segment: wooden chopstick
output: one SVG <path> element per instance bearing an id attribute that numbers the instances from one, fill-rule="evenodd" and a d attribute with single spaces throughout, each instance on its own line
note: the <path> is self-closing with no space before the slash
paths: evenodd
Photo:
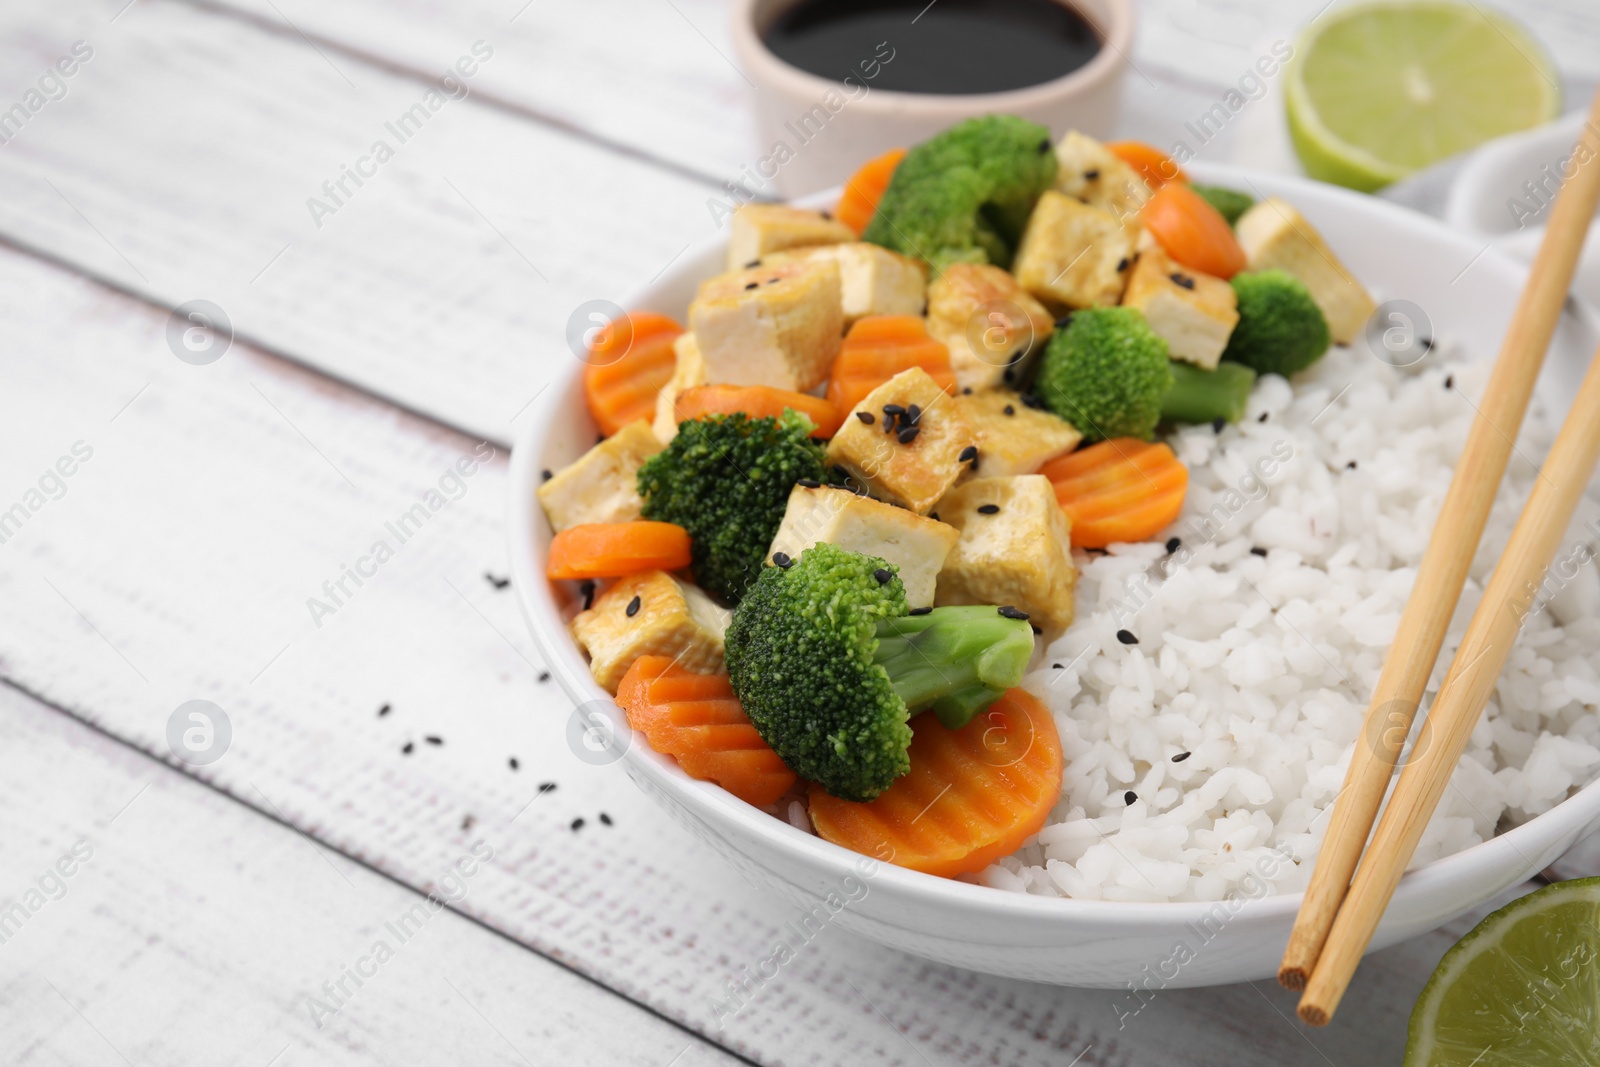
<path id="1" fill-rule="evenodd" d="M 1597 352 L 1483 597 L 1427 719 L 1429 739 L 1402 772 L 1310 978 L 1297 1011 L 1311 1025 L 1324 1025 L 1336 1008 L 1455 769 L 1501 671 L 1600 456 L 1600 356 Z"/>
<path id="2" fill-rule="evenodd" d="M 1304 989 L 1338 913 L 1444 640 L 1537 377 L 1567 296 L 1590 222 L 1600 198 L 1600 94 L 1598 91 L 1578 143 L 1591 153 L 1557 194 L 1542 243 L 1506 335 L 1373 695 L 1340 793 L 1335 799 L 1325 837 L 1278 973 L 1280 983 L 1292 990 Z"/>

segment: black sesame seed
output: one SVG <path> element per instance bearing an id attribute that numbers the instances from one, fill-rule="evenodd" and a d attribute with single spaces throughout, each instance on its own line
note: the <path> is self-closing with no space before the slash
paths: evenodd
<path id="1" fill-rule="evenodd" d="M 1125 793 L 1123 798 L 1126 806 L 1127 805 L 1131 806 L 1138 798 L 1136 792 L 1130 790 Z"/>
<path id="2" fill-rule="evenodd" d="M 877 568 L 873 573 L 874 578 L 881 584 L 886 584 L 893 578 L 893 572 L 885 568 Z"/>
<path id="3" fill-rule="evenodd" d="M 781 279 L 777 277 L 772 277 L 767 280 L 767 284 L 774 284 L 778 283 Z"/>
<path id="4" fill-rule="evenodd" d="M 1024 347 L 1015 350 L 1008 359 L 1008 364 L 1013 366 L 1019 362 L 1026 355 L 1027 349 Z"/>
<path id="5" fill-rule="evenodd" d="M 1083 178 L 1090 181 L 1097 180 L 1101 174 L 1097 168 L 1084 171 Z"/>
<path id="6" fill-rule="evenodd" d="M 1188 290 L 1193 290 L 1195 286 L 1194 279 L 1179 272 L 1175 272 L 1170 275 L 1171 280 L 1177 285 Z"/>
<path id="7" fill-rule="evenodd" d="M 574 832 L 579 831 L 585 824 L 585 820 L 581 817 L 573 819 L 570 825 L 570 829 Z"/>
<path id="8" fill-rule="evenodd" d="M 1138 638 L 1130 631 L 1126 629 L 1119 629 L 1116 633 L 1117 640 L 1125 645 L 1135 645 L 1139 644 Z"/>
<path id="9" fill-rule="evenodd" d="M 805 478 L 800 480 L 796 483 L 804 488 L 813 489 L 821 488 L 821 483 L 814 479 Z"/>
<path id="10" fill-rule="evenodd" d="M 515 771 L 520 768 L 520 764 L 518 758 L 513 756 L 508 758 L 508 764 L 511 770 Z"/>
<path id="11" fill-rule="evenodd" d="M 979 506 L 977 509 L 978 514 L 991 515 L 1000 512 L 1000 505 L 991 503 Z"/>
<path id="12" fill-rule="evenodd" d="M 864 424 L 870 425 L 874 424 L 876 420 L 874 415 L 868 411 L 859 411 L 855 413 L 858 420 Z"/>
<path id="13" fill-rule="evenodd" d="M 388 715 L 392 709 L 391 710 L 391 705 L 386 703 L 379 708 L 377 714 L 380 717 Z"/>
<path id="14" fill-rule="evenodd" d="M 998 607 L 998 614 L 1009 619 L 1026 621 L 1030 616 L 1026 613 L 1012 606 L 1007 605 Z"/>
<path id="15" fill-rule="evenodd" d="M 883 406 L 882 410 L 887 417 L 895 417 L 906 413 L 906 408 L 900 405 L 891 403 Z"/>
<path id="16" fill-rule="evenodd" d="M 553 782 L 542 782 L 537 787 L 537 793 L 541 795 L 555 791 L 557 788 L 557 784 Z"/>
<path id="17" fill-rule="evenodd" d="M 833 217 L 831 213 L 825 210 L 819 212 L 820 216 L 825 220 L 832 221 Z"/>
<path id="18" fill-rule="evenodd" d="M 1052 669 L 1061 670 L 1059 669 L 1064 669 L 1064 665 L 1060 663 L 1052 663 L 1051 665 Z"/>
<path id="19" fill-rule="evenodd" d="M 461 831 L 469 831 L 476 821 L 474 815 L 468 814 L 464 816 L 461 825 Z"/>
<path id="20" fill-rule="evenodd" d="M 1116 268 L 1117 272 L 1123 272 L 1127 270 L 1130 265 L 1130 261 L 1127 257 L 1123 257 L 1119 261 Z"/>
<path id="21" fill-rule="evenodd" d="M 1265 557 L 1269 554 L 1266 548 L 1258 546 L 1253 546 L 1250 550 L 1251 554 L 1261 557 Z"/>
<path id="22" fill-rule="evenodd" d="M 1258 423 L 1265 423 L 1268 421 L 1270 413 L 1266 412 L 1262 412 L 1257 419 Z"/>
<path id="23" fill-rule="evenodd" d="M 759 283 L 753 281 L 748 283 L 743 287 L 747 290 L 753 290 L 759 287 Z"/>
<path id="24" fill-rule="evenodd" d="M 1425 352 L 1431 350 L 1434 344 L 1434 338 L 1425 336 L 1419 339 L 1419 343 Z"/>
<path id="25" fill-rule="evenodd" d="M 640 596 L 636 595 L 628 604 L 624 613 L 629 617 L 634 617 L 638 612 L 643 604 Z"/>
<path id="26" fill-rule="evenodd" d="M 483 576 L 495 590 L 502 590 L 509 586 L 510 582 L 509 577 L 505 578 L 498 578 L 491 573 L 486 571 Z"/>
<path id="27" fill-rule="evenodd" d="M 1213 420 L 1212 425 L 1213 429 L 1216 434 L 1220 434 L 1223 430 L 1226 424 L 1226 419 L 1219 417 Z"/>
<path id="28" fill-rule="evenodd" d="M 423 738 L 428 744 L 436 746 L 442 746 L 444 743 L 442 737 L 435 735 L 427 735 Z"/>
<path id="29" fill-rule="evenodd" d="M 589 610 L 592 606 L 594 601 L 596 589 L 596 583 L 592 580 L 586 580 L 579 586 L 583 597 L 583 610 Z"/>
<path id="30" fill-rule="evenodd" d="M 1020 398 L 1024 405 L 1032 409 L 1039 410 L 1045 410 L 1046 406 L 1045 402 L 1035 394 L 1029 393 L 1023 393 Z"/>
<path id="31" fill-rule="evenodd" d="M 963 395 L 972 395 L 973 391 L 972 387 L 965 387 L 961 390 Z"/>
<path id="32" fill-rule="evenodd" d="M 752 269 L 760 265 L 761 260 L 759 258 L 748 261 L 745 265 L 745 269 Z"/>
<path id="33" fill-rule="evenodd" d="M 780 568 L 787 568 L 791 566 L 793 561 L 789 555 L 781 551 L 773 553 L 772 559 L 774 564 Z"/>
<path id="34" fill-rule="evenodd" d="M 551 672 L 545 670 L 539 672 L 536 679 L 540 683 L 548 682 L 551 678 Z"/>
<path id="35" fill-rule="evenodd" d="M 920 431 L 920 426 L 916 425 L 904 426 L 898 431 L 897 440 L 902 444 L 910 444 L 916 437 Z"/>
<path id="36" fill-rule="evenodd" d="M 1014 405 L 1008 404 L 1003 407 L 1003 413 L 1007 416 L 1015 416 L 1015 409 Z"/>
<path id="37" fill-rule="evenodd" d="M 401 750 L 402 754 L 409 755 L 414 751 L 414 744 L 409 741 L 403 745 Z"/>
<path id="38" fill-rule="evenodd" d="M 553 473 L 548 469 L 541 469 L 541 480 L 546 482 L 552 479 Z"/>
<path id="39" fill-rule="evenodd" d="M 1015 372 L 1014 367 L 1008 365 L 1003 372 L 1002 378 L 1004 382 L 1009 383 L 1013 382 L 1015 379 Z"/>
<path id="40" fill-rule="evenodd" d="M 1357 469 L 1358 464 L 1356 460 L 1350 460 L 1346 465 L 1346 469 Z"/>
<path id="41" fill-rule="evenodd" d="M 979 454 L 977 447 L 974 445 L 969 445 L 962 450 L 958 457 L 958 462 L 965 463 L 974 463 L 978 460 Z"/>
<path id="42" fill-rule="evenodd" d="M 613 820 L 607 813 L 601 812 L 598 817 L 600 822 L 604 825 L 609 826 L 613 825 Z"/>
<path id="43" fill-rule="evenodd" d="M 1069 326 L 1072 320 L 1070 313 L 1054 321 L 1054 329 L 1064 329 Z"/>
<path id="44" fill-rule="evenodd" d="M 907 615 L 914 616 L 920 616 L 930 614 L 933 609 L 931 606 L 924 606 L 910 609 Z"/>
<path id="45" fill-rule="evenodd" d="M 1180 763 L 1188 759 L 1192 755 L 1188 750 L 1177 754 L 1170 758 L 1172 763 Z"/>
<path id="46" fill-rule="evenodd" d="M 1170 554 L 1176 552 L 1181 545 L 1181 539 L 1177 537 L 1173 537 L 1168 540 L 1165 545 L 1166 551 Z"/>
<path id="47" fill-rule="evenodd" d="M 1039 143 L 1037 149 L 1040 155 L 1045 154 L 1051 150 L 1051 144 L 1048 138 L 1043 138 Z"/>
<path id="48" fill-rule="evenodd" d="M 1447 376 L 1444 382 L 1444 388 L 1448 390 L 1453 388 L 1453 374 Z"/>
<path id="49" fill-rule="evenodd" d="M 912 403 L 908 407 L 903 421 L 909 424 L 915 424 L 919 421 L 922 410 L 920 406 Z"/>

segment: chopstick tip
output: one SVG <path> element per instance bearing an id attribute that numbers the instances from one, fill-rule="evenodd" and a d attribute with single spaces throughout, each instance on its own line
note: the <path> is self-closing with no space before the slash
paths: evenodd
<path id="1" fill-rule="evenodd" d="M 1306 969 L 1298 965 L 1286 965 L 1280 968 L 1277 977 L 1279 984 L 1288 990 L 1298 992 L 1304 990 L 1309 976 Z"/>
<path id="2" fill-rule="evenodd" d="M 1318 1027 L 1326 1026 L 1330 1019 L 1330 1013 L 1318 1005 L 1308 1004 L 1303 999 L 1297 1009 L 1297 1014 L 1300 1019 L 1309 1026 Z"/>

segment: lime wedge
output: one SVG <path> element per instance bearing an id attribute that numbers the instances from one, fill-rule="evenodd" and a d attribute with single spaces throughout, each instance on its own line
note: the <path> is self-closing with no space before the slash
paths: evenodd
<path id="1" fill-rule="evenodd" d="M 1600 877 L 1556 883 L 1521 898 L 1488 916 L 1443 957 L 1413 1010 L 1404 1067 L 1589 1067 L 1600 1060 Z"/>
<path id="2" fill-rule="evenodd" d="M 1426 166 L 1501 135 L 1534 127 L 1555 118 L 1562 102 L 1558 74 L 1546 51 L 1521 26 L 1481 5 L 1438 0 L 1360 4 L 1330 11 L 1312 23 L 1298 44 L 1287 74 L 1286 95 L 1290 133 L 1298 156 L 1311 177 L 1371 192 Z"/>

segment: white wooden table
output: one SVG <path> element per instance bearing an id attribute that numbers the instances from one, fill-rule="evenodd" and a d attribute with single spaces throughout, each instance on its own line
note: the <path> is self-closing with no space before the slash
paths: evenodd
<path id="1" fill-rule="evenodd" d="M 746 125 L 750 90 L 730 61 L 717 0 L 27 0 L 0 9 L 0 112 L 22 103 L 0 146 L 0 604 L 0 1064 L 244 1065 L 455 1063 L 1277 1065 L 1395 1063 L 1412 999 L 1466 922 L 1371 957 L 1334 1027 L 1311 1033 L 1292 1021 L 1292 998 L 1268 983 L 1165 994 L 1120 1031 L 1110 992 L 1053 989 L 955 971 L 826 933 L 736 1016 L 718 1021 L 712 1002 L 790 916 L 659 813 L 616 769 L 584 765 L 565 744 L 569 704 L 548 682 L 504 586 L 505 440 L 563 359 L 566 317 L 586 299 L 620 299 L 713 230 L 704 201 L 759 152 Z M 1248 66 L 1255 42 L 1315 12 L 1318 3 L 1150 0 L 1130 79 L 1125 133 L 1166 143 Z M 1597 76 L 1600 23 L 1590 0 L 1554 0 L 1523 11 L 1576 80 Z M 442 488 L 451 502 L 320 621 L 307 608 L 425 492 Z M 168 339 L 172 308 L 200 299 L 222 308 L 237 338 L 213 363 L 180 361 Z M 178 705 L 200 698 L 221 707 L 232 734 L 219 759 L 201 766 L 176 759 L 167 728 Z M 359 162 L 444 71 L 479 43 L 477 72 L 381 165 Z M 369 175 L 334 200 L 322 188 L 359 164 Z M 458 484 L 445 476 L 473 451 L 493 457 Z M 1206 152 L 1227 159 L 1233 130 Z"/>

